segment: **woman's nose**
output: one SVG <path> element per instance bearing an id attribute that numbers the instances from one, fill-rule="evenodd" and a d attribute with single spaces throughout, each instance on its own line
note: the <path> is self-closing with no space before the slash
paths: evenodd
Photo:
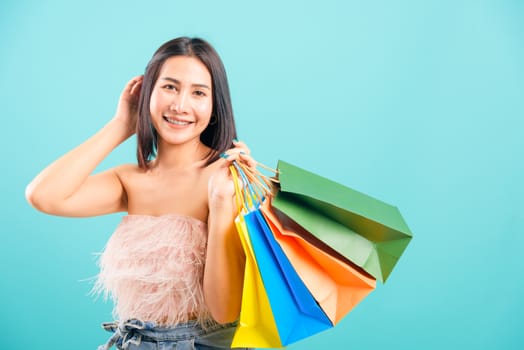
<path id="1" fill-rule="evenodd" d="M 186 107 L 188 103 L 187 98 L 187 93 L 186 93 L 182 91 L 181 93 L 175 94 L 170 106 L 170 110 L 171 110 L 177 113 L 181 113 L 186 112 Z"/>

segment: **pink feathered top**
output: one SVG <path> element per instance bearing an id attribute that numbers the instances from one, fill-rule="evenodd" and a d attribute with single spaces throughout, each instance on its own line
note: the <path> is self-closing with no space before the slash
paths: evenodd
<path id="1" fill-rule="evenodd" d="M 108 242 L 99 260 L 100 272 L 94 290 L 112 296 L 115 304 L 113 316 L 121 320 L 136 318 L 145 321 L 152 321 L 162 326 L 171 326 L 196 318 L 202 326 L 208 325 L 212 319 L 204 301 L 202 284 L 207 242 L 207 224 L 194 218 L 173 214 L 161 215 L 163 216 L 131 215 L 125 216 Z"/>

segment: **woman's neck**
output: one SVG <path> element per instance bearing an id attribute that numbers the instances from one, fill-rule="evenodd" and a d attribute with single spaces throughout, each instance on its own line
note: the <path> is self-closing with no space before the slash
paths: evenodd
<path id="1" fill-rule="evenodd" d="M 160 141 L 158 145 L 157 157 L 154 162 L 154 167 L 160 170 L 180 170 L 202 165 L 206 158 L 210 150 L 198 138 L 196 141 L 177 145 L 170 144 Z"/>

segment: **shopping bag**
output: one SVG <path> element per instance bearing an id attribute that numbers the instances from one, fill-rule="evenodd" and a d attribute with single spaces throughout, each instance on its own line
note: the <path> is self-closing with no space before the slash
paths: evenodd
<path id="1" fill-rule="evenodd" d="M 280 341 L 283 346 L 287 345 L 332 327 L 332 323 L 317 303 L 292 266 L 275 240 L 272 233 L 259 208 L 263 198 L 258 197 L 249 190 L 249 182 L 241 168 L 232 171 L 234 179 L 237 171 L 244 183 L 248 183 L 247 188 L 249 200 L 244 203 L 244 208 L 249 207 L 248 211 L 241 214 L 245 224 L 254 255 L 257 267 L 267 295 L 275 323 L 278 330 Z"/>
<path id="2" fill-rule="evenodd" d="M 246 214 L 245 219 L 251 241 L 262 280 L 266 289 L 282 344 L 285 346 L 332 327 L 332 323 L 311 294 L 292 266 L 273 236 L 259 209 Z"/>
<path id="3" fill-rule="evenodd" d="M 280 187 L 272 201 L 272 206 L 287 216 L 324 244 L 363 269 L 378 280 L 385 282 L 413 236 L 397 208 L 374 198 L 283 161 L 279 161 L 277 169 Z"/>
<path id="4" fill-rule="evenodd" d="M 280 348 L 282 345 L 278 332 L 265 288 L 259 273 L 257 263 L 254 257 L 253 249 L 247 233 L 247 229 L 242 215 L 235 217 L 235 225 L 237 229 L 246 258 L 240 315 L 238 325 L 232 341 L 232 347 Z"/>
<path id="5" fill-rule="evenodd" d="M 351 310 L 371 292 L 375 289 L 376 283 L 375 279 L 353 264 L 338 259 L 307 240 L 309 234 L 301 227 L 285 216 L 277 214 L 271 207 L 269 198 L 263 203 L 261 210 L 275 238 L 293 267 L 316 300 L 334 325 L 337 323 Z"/>

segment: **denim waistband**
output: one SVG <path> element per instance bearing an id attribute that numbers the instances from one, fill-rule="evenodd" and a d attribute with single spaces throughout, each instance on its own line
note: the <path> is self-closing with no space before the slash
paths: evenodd
<path id="1" fill-rule="evenodd" d="M 113 336 L 108 340 L 106 344 L 100 346 L 97 350 L 108 350 L 115 344 L 123 349 L 127 349 L 130 344 L 138 345 L 143 341 L 155 342 L 160 341 L 181 341 L 201 336 L 222 329 L 236 326 L 236 322 L 227 324 L 212 324 L 204 329 L 197 321 L 191 321 L 179 324 L 172 327 L 166 327 L 158 326 L 153 322 L 146 322 L 136 319 L 122 321 L 116 321 L 108 323 L 103 323 L 101 327 L 110 332 L 114 332 Z"/>

